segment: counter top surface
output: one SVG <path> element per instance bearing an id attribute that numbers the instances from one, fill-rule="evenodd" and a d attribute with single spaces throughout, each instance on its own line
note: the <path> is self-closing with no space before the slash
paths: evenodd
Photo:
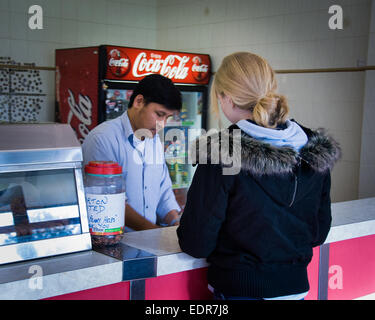
<path id="1" fill-rule="evenodd" d="M 53 257 L 37 259 L 23 262 L 19 262 L 0 266 L 0 300 L 6 300 L 41 299 L 83 290 L 116 283 L 122 281 L 122 262 L 89 249 L 89 251 L 87 251 L 61 255 Z"/>
<path id="2" fill-rule="evenodd" d="M 325 243 L 337 242 L 353 238 L 361 237 L 375 234 L 375 198 L 366 198 L 368 199 L 363 199 L 351 201 L 335 203 L 332 204 L 332 226 Z"/>
<path id="3" fill-rule="evenodd" d="M 166 227 L 164 228 L 154 229 L 129 233 L 124 236 L 123 242 L 128 245 L 147 251 L 158 256 L 172 254 L 181 252 L 178 242 L 176 231 L 177 227 Z"/>
<path id="4" fill-rule="evenodd" d="M 172 227 L 168 227 L 157 229 L 148 230 L 130 233 L 125 235 L 123 242 L 128 245 L 141 249 L 154 254 L 157 256 L 157 276 L 195 269 L 204 267 L 208 265 L 205 259 L 196 259 L 182 252 L 179 246 L 176 232 L 177 226 Z"/>
<path id="5" fill-rule="evenodd" d="M 331 204 L 332 211 L 332 215 L 333 219 L 332 224 L 333 227 L 343 225 L 357 223 L 371 220 L 375 220 L 375 198 L 367 198 L 365 199 L 355 200 L 351 201 L 335 203 Z"/>
<path id="6" fill-rule="evenodd" d="M 41 299 L 111 284 L 121 282 L 126 265 L 123 261 L 95 251 L 92 250 L 10 264 L 0 266 L 0 299 Z M 182 252 L 179 246 L 176 232 L 177 226 L 164 228 L 127 233 L 122 242 L 129 247 L 146 251 L 156 258 L 156 276 L 160 276 L 204 267 L 208 264 L 205 259 L 196 259 Z M 375 234 L 375 198 L 365 199 L 332 204 L 332 226 L 326 241 L 328 243 Z M 37 289 L 37 275 L 42 276 L 42 289 Z M 37 274 L 38 269 L 43 274 Z"/>

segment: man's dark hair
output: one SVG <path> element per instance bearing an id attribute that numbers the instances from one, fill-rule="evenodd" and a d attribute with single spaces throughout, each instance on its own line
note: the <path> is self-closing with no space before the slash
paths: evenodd
<path id="1" fill-rule="evenodd" d="M 157 103 L 162 105 L 166 108 L 170 110 L 176 110 L 180 111 L 182 107 L 182 101 L 181 94 L 179 90 L 173 83 L 171 80 L 165 77 L 158 74 L 153 74 L 148 76 L 147 76 L 138 83 L 130 98 L 128 108 L 132 107 L 135 97 L 140 94 L 143 95 L 146 105 L 152 102 Z"/>

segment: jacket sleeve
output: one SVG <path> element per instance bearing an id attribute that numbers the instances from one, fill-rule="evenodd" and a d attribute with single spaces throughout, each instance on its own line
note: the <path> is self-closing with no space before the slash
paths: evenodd
<path id="1" fill-rule="evenodd" d="M 191 185 L 188 192 L 186 205 L 180 221 L 180 224 L 177 230 L 177 234 L 182 251 L 196 258 L 205 258 L 209 256 L 215 248 L 219 232 L 225 217 L 227 207 L 228 197 L 225 180 L 230 178 L 227 176 L 223 176 L 221 166 L 212 164 L 204 165 L 199 164 L 197 168 Z"/>
<path id="2" fill-rule="evenodd" d="M 331 209 L 331 201 L 330 197 L 331 183 L 331 176 L 329 171 L 324 180 L 319 211 L 318 212 L 317 221 L 318 225 L 317 230 L 317 235 L 315 240 L 313 243 L 313 247 L 318 246 L 323 244 L 327 237 L 330 230 L 332 220 Z"/>

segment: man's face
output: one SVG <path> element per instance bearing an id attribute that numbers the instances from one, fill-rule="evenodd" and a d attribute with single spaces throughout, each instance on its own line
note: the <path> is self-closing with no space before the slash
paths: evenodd
<path id="1" fill-rule="evenodd" d="M 144 129 L 148 130 L 142 130 L 142 135 L 145 135 L 150 138 L 154 137 L 159 130 L 163 129 L 165 125 L 168 118 L 178 111 L 172 111 L 166 108 L 162 105 L 157 103 L 152 102 L 145 105 L 144 99 L 142 95 L 138 95 L 135 99 L 133 104 L 132 109 L 135 107 L 136 114 L 135 119 L 135 130 Z"/>

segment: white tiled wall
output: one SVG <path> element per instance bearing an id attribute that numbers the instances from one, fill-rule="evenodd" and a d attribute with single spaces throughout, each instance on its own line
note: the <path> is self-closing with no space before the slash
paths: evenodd
<path id="1" fill-rule="evenodd" d="M 23 62 L 34 62 L 38 65 L 47 66 L 54 66 L 54 49 L 60 48 L 106 44 L 111 44 L 148 47 L 156 47 L 156 0 L 145 0 L 141 1 L 129 0 L 44 0 L 36 1 L 43 8 L 44 30 L 32 30 L 28 28 L 28 8 L 36 2 L 32 0 L 1 0 L 0 11 L 0 31 L 1 55 L 6 55 L 19 59 Z"/>
<path id="2" fill-rule="evenodd" d="M 255 52 L 267 58 L 276 69 L 340 67 L 357 66 L 357 61 L 366 61 L 369 24 L 369 10 L 370 0 L 339 0 L 335 1 L 323 0 L 319 1 L 303 0 L 218 0 L 190 1 L 160 0 L 157 9 L 158 42 L 159 48 L 181 50 L 192 50 L 206 52 L 212 55 L 215 69 L 225 55 L 236 50 L 246 50 Z M 329 30 L 328 25 L 329 16 L 328 9 L 332 3 L 342 5 L 344 16 L 344 30 Z"/>
<path id="3" fill-rule="evenodd" d="M 55 49 L 105 44 L 153 48 L 156 47 L 156 0 L 19 0 L 0 0 L 0 57 L 10 57 L 17 62 L 34 63 L 38 66 L 48 66 L 53 67 L 55 63 Z M 54 73 L 50 71 L 40 71 L 43 79 L 43 93 L 47 95 L 39 119 L 41 121 L 54 121 L 55 91 Z M 28 26 L 28 8 L 36 3 L 43 8 L 43 30 L 31 30 Z"/>

